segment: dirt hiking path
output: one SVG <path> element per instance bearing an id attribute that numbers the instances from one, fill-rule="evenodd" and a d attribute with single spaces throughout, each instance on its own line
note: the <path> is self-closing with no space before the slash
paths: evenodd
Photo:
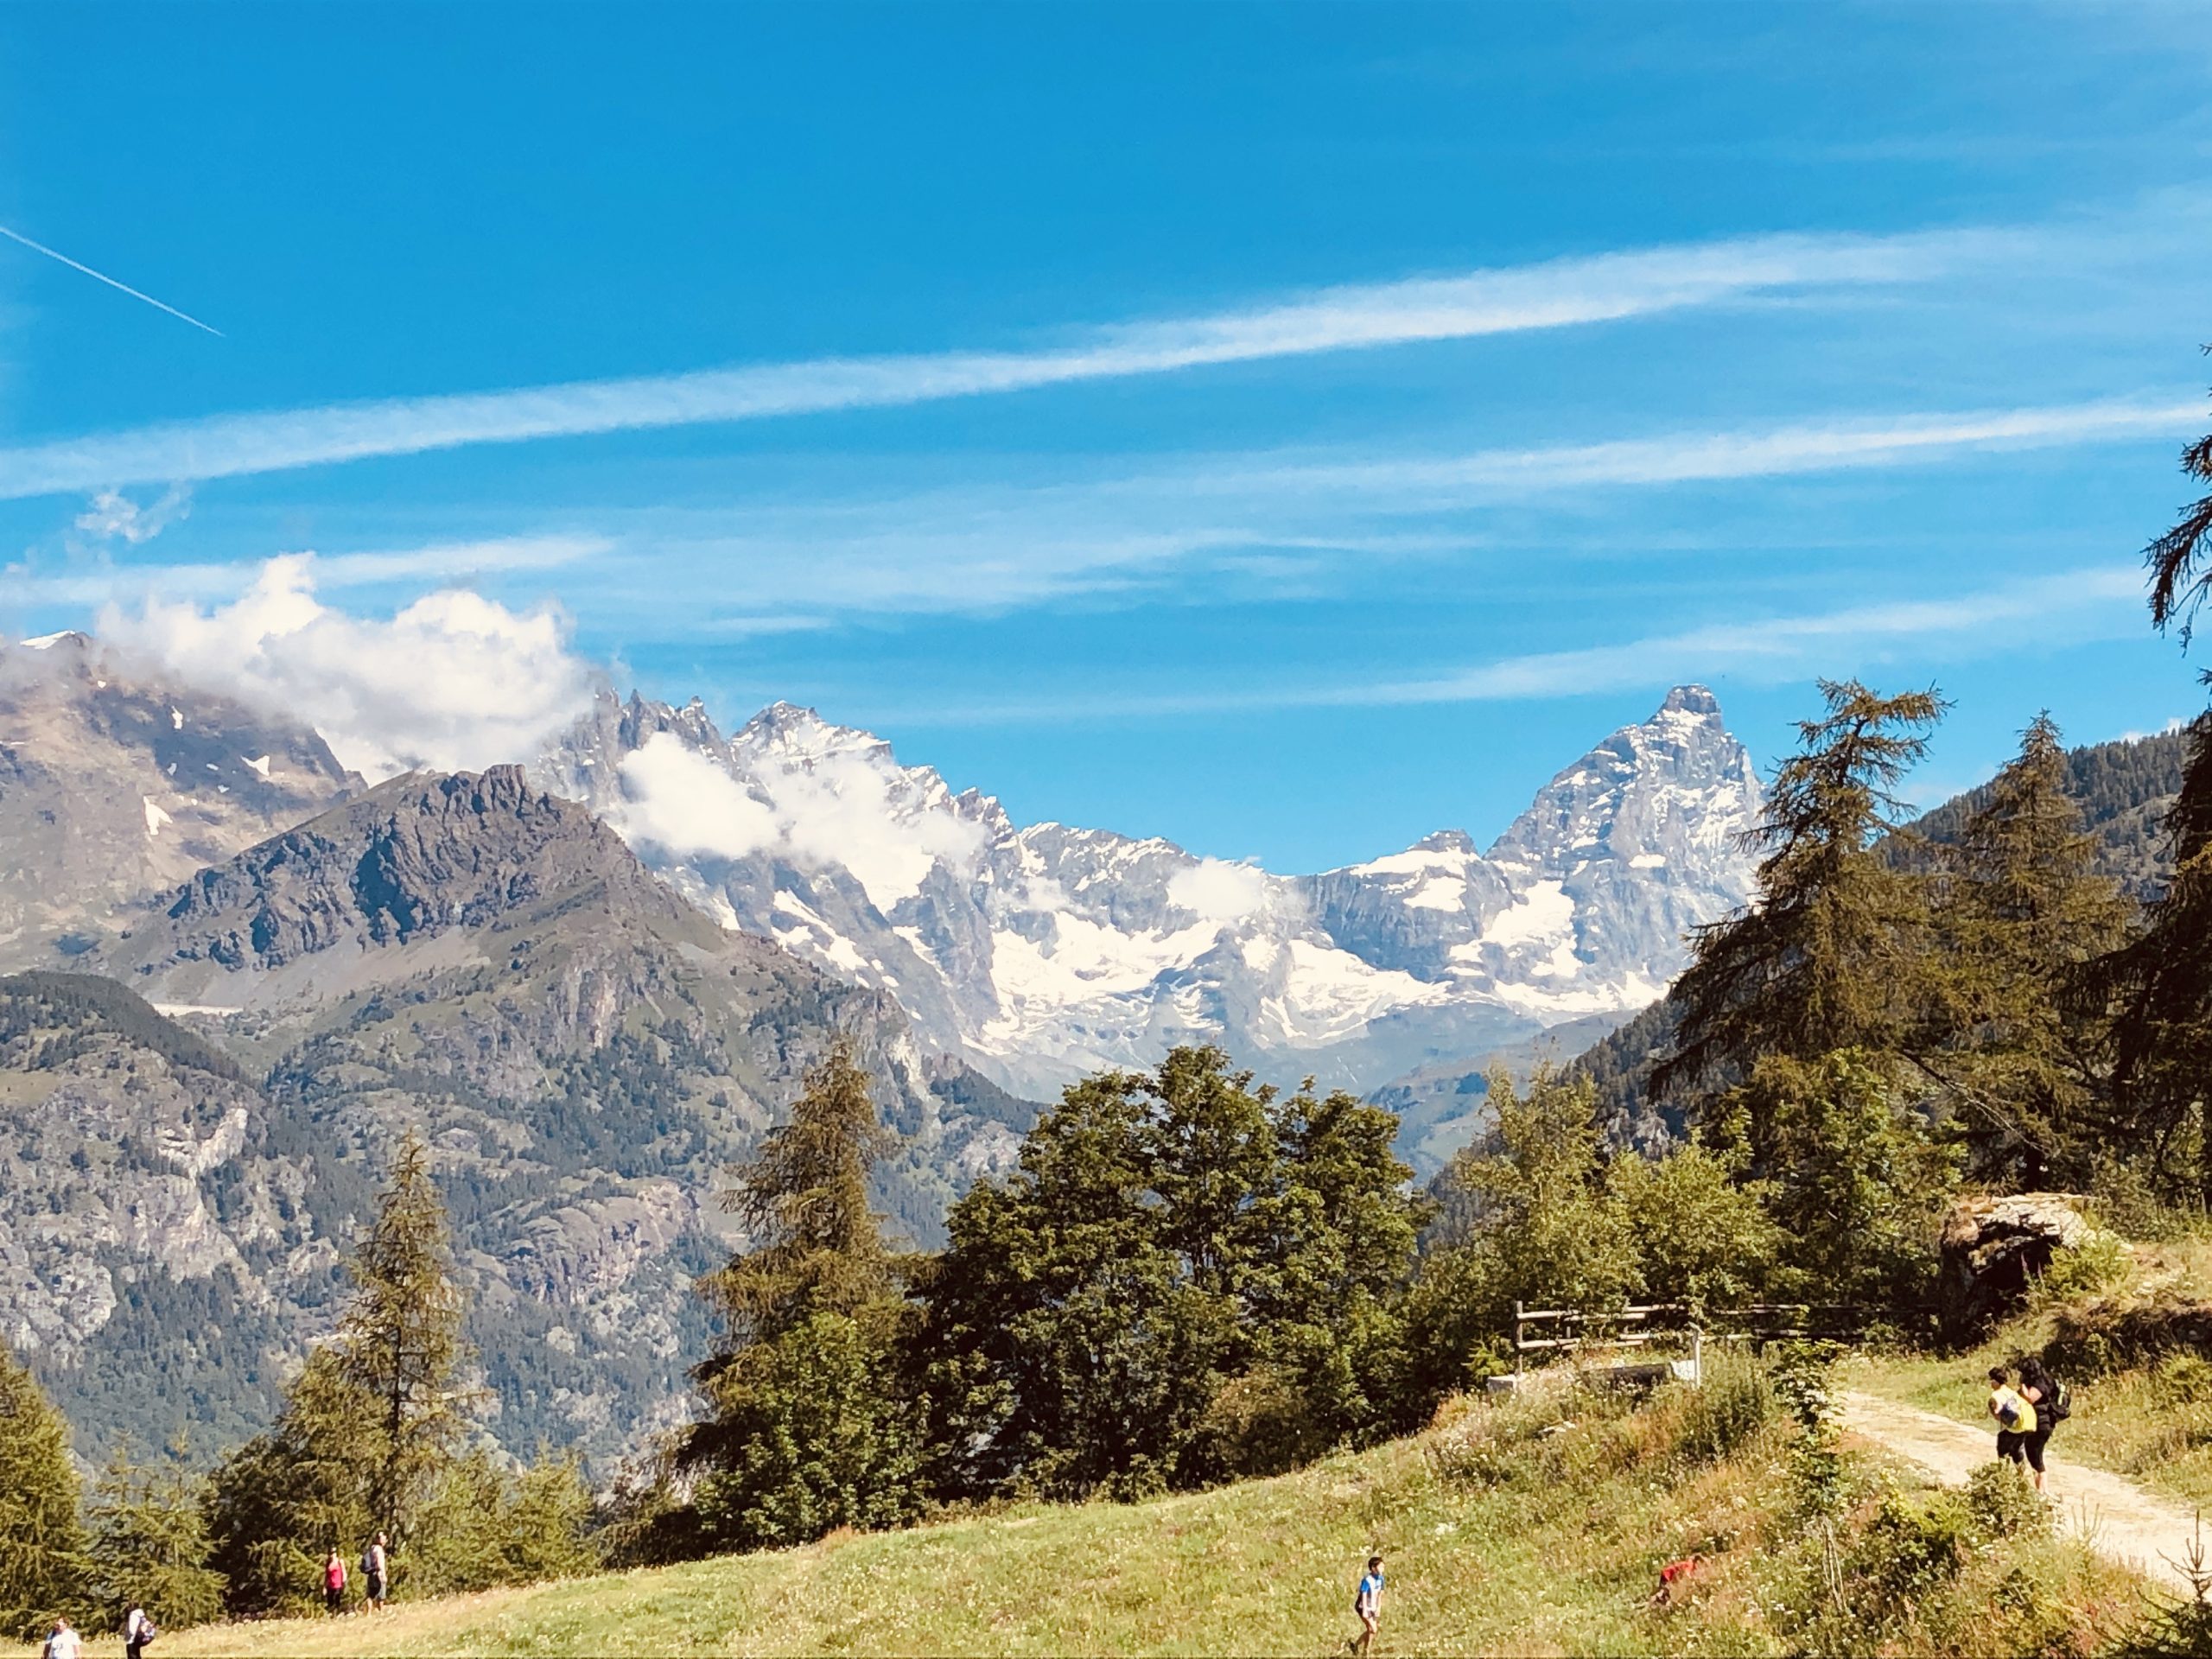
<path id="1" fill-rule="evenodd" d="M 2151 1494 L 2120 1476 L 2067 1463 L 2063 1458 L 2063 1427 L 2048 1453 L 2047 1494 L 2058 1500 L 2063 1529 L 2082 1537 L 2099 1554 L 2128 1565 L 2167 1588 L 2187 1588 L 2180 1565 L 2196 1533 L 2196 1518 L 2190 1508 Z M 1921 1409 L 1855 1391 L 1841 1394 L 1845 1428 L 1904 1458 L 1951 1484 L 1962 1484 L 1974 1469 L 1993 1459 L 1993 1430 L 1980 1430 Z"/>

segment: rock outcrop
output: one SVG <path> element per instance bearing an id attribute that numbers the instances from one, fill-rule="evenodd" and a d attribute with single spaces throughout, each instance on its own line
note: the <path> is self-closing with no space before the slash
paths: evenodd
<path id="1" fill-rule="evenodd" d="M 2036 1192 L 1998 1197 L 1974 1197 L 1959 1200 L 1947 1217 L 1942 1231 L 1941 1312 L 1947 1328 L 1966 1332 L 1986 1325 L 2024 1299 L 2034 1279 L 2048 1268 L 2057 1251 L 2076 1247 L 2094 1230 L 2075 1194 Z"/>

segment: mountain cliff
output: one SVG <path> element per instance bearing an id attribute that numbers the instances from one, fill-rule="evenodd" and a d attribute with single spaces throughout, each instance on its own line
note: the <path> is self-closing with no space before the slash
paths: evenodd
<path id="1" fill-rule="evenodd" d="M 612 1455 L 682 1409 L 685 1369 L 709 1338 L 690 1281 L 736 1242 L 717 1200 L 727 1172 L 796 1095 L 800 1071 L 837 1034 L 855 1043 L 903 1147 L 878 1180 L 877 1199 L 917 1243 L 935 1243 L 945 1204 L 961 1185 L 1004 1163 L 1027 1122 L 1027 1106 L 925 1059 L 892 998 L 829 976 L 765 939 L 719 927 L 645 872 L 622 842 L 579 805 L 533 790 L 514 767 L 394 780 L 200 874 L 82 960 L 194 1020 L 220 1065 L 185 1088 L 135 1050 L 50 1084 L 41 1058 L 79 1045 L 66 1021 L 0 1058 L 0 1086 L 18 1091 L 0 1122 L 30 1138 L 39 1179 L 0 1191 L 0 1236 L 42 1242 L 45 1256 L 0 1287 L 0 1323 L 64 1397 L 84 1399 L 101 1370 L 107 1325 L 138 1306 L 199 1357 L 232 1363 L 215 1422 L 250 1421 L 267 1384 L 327 1318 L 334 1268 L 406 1126 L 426 1133 L 452 1213 L 498 1434 L 518 1452 L 542 1440 Z M 195 1114 L 210 1121 L 191 1180 L 162 1211 L 193 1216 L 196 1255 L 143 1260 L 76 1246 L 137 1236 L 105 1205 L 149 1203 L 152 1178 L 124 1167 L 101 1190 L 102 1138 L 148 1146 Z M 79 1423 L 168 1430 L 154 1418 L 168 1395 L 79 1413 Z M 134 1042 L 183 1053 L 193 1039 L 132 998 Z M 213 1349 L 194 1350 L 200 1319 L 212 1321 Z M 86 1231 L 47 1219 L 83 1212 Z"/>
<path id="2" fill-rule="evenodd" d="M 0 966 L 54 962 L 54 943 L 79 950 L 136 901 L 308 817 L 361 786 L 314 732 L 248 709 L 227 699 L 168 683 L 78 633 L 0 647 Z"/>

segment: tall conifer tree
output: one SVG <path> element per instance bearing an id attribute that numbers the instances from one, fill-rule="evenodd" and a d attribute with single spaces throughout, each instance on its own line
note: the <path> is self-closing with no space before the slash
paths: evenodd
<path id="1" fill-rule="evenodd" d="M 750 1243 L 723 1268 L 701 1281 L 700 1291 L 724 1318 L 725 1344 L 696 1370 L 710 1413 L 683 1437 L 678 1459 L 700 1473 L 693 1513 L 709 1545 L 743 1548 L 804 1542 L 841 1526 L 877 1529 L 912 1518 L 919 1508 L 924 1414 L 901 1375 L 900 1332 L 907 1317 L 895 1262 L 869 1199 L 869 1172 L 896 1142 L 879 1121 L 868 1077 L 845 1042 L 837 1044 L 809 1071 L 788 1122 L 769 1132 L 725 1201 L 743 1223 Z"/>
<path id="2" fill-rule="evenodd" d="M 1680 1015 L 1676 1048 L 1655 1073 L 1653 1086 L 1744 1076 L 1764 1057 L 1808 1061 L 1840 1048 L 1891 1052 L 1909 1040 L 1930 1001 L 1929 918 L 1924 879 L 1889 860 L 1877 843 L 1897 832 L 1903 809 L 1893 790 L 1927 748 L 1927 734 L 1946 707 L 1934 690 L 1884 697 L 1856 682 L 1821 682 L 1826 714 L 1799 723 L 1801 749 L 1778 768 L 1751 844 L 1765 850 L 1758 871 L 1759 897 L 1748 912 L 1699 930 L 1690 965 L 1672 993 Z"/>
<path id="3" fill-rule="evenodd" d="M 2096 1149 L 2101 1082 L 2097 1030 L 2074 992 L 2083 963 L 2115 946 L 2124 935 L 2130 907 L 2114 883 L 2094 871 L 2094 840 L 2082 832 L 2079 809 L 2066 791 L 2067 761 L 2058 729 L 2044 712 L 2025 729 L 2019 754 L 1998 774 L 1948 853 L 1941 923 L 1948 1041 L 1923 1056 L 1957 1110 L 1982 1178 L 2032 1185 L 2086 1179 Z"/>
<path id="4" fill-rule="evenodd" d="M 431 1173 L 428 1147 L 412 1128 L 403 1141 L 373 1224 L 353 1264 L 357 1287 L 333 1345 L 340 1375 L 376 1402 L 376 1421 L 363 1427 L 373 1446 L 368 1498 L 376 1523 L 396 1540 L 404 1535 L 410 1512 L 448 1461 L 467 1421 L 460 1375 L 467 1353 L 461 1332 L 466 1302 L 452 1276 L 447 1217 Z"/>
<path id="5" fill-rule="evenodd" d="M 2176 868 L 2167 892 L 2152 906 L 2145 934 L 2101 963 L 2097 981 L 2113 1002 L 2114 1086 L 2120 1112 L 2129 1127 L 2145 1135 L 2162 1163 L 2190 1171 L 2195 1202 L 2212 1208 L 2212 713 L 2195 721 L 2183 789 L 2165 820 Z"/>
<path id="6" fill-rule="evenodd" d="M 0 1345 L 0 1637 L 30 1639 L 45 1635 L 47 1624 L 58 1613 L 80 1618 L 87 1588 L 87 1544 L 79 1517 L 79 1483 L 69 1457 L 67 1427 L 27 1370 Z"/>
<path id="7" fill-rule="evenodd" d="M 2162 1162 L 2193 1165 L 2195 1200 L 2212 1207 L 2212 713 L 2206 713 L 2193 726 L 2183 787 L 2165 823 L 2176 872 L 2166 892 L 2151 911 L 2145 934 L 2103 963 L 2098 987 L 2113 999 L 2114 1020 L 2114 1087 L 2122 1116 L 2151 1137 Z M 2186 647 L 2196 613 L 2212 591 L 2212 493 L 2187 506 L 2177 522 L 2146 548 L 2152 621 L 2161 632 L 2177 626 Z M 2185 476 L 2212 484 L 2212 433 L 2188 445 L 2180 460 Z"/>

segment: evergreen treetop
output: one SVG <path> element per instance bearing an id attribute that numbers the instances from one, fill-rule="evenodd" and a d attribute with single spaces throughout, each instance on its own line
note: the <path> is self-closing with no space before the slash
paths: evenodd
<path id="1" fill-rule="evenodd" d="M 1808 1059 L 1845 1047 L 1889 1052 L 1904 1041 L 1929 1007 L 1929 912 L 1923 878 L 1898 868 L 1877 844 L 1898 832 L 1904 810 L 1894 787 L 1925 753 L 1929 733 L 1947 706 L 1934 690 L 1883 696 L 1856 682 L 1821 682 L 1825 715 L 1799 723 L 1800 749 L 1778 768 L 1751 843 L 1766 850 L 1758 869 L 1758 898 L 1747 912 L 1698 930 L 1691 963 L 1672 994 L 1680 1015 L 1675 1051 L 1654 1072 L 1653 1089 L 1746 1072 L 1764 1055 Z"/>

